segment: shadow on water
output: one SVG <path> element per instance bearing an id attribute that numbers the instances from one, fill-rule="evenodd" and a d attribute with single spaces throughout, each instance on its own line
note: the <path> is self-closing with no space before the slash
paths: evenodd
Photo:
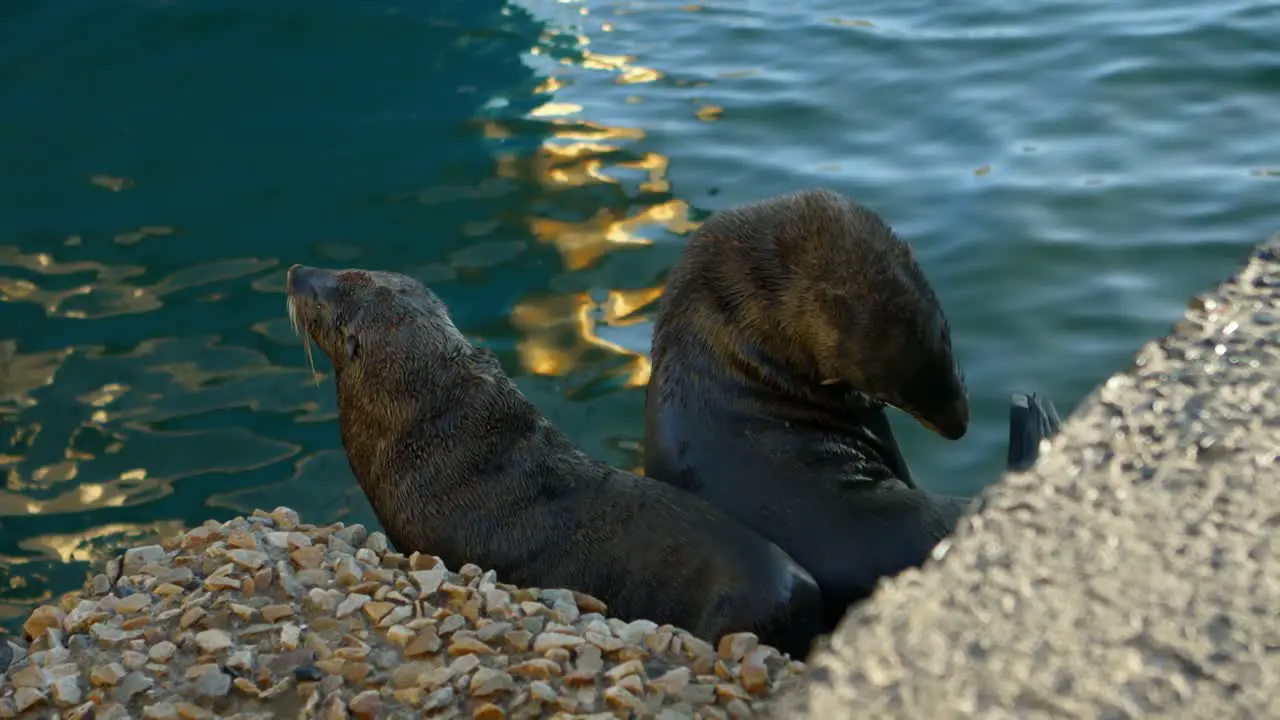
<path id="1" fill-rule="evenodd" d="M 642 228 L 652 225 L 679 232 L 691 227 L 688 208 L 671 197 L 662 176 L 666 160 L 626 149 L 642 131 L 597 125 L 550 101 L 558 66 L 590 66 L 582 38 L 536 19 L 519 6 L 492 0 L 444 0 L 418 5 L 125 2 L 7 3 L 0 32 L 0 198 L 0 321 L 6 329 L 0 344 L 0 615 L 11 628 L 31 605 L 81 585 L 86 569 L 121 541 L 139 542 L 213 518 L 288 503 L 310 521 L 374 521 L 340 450 L 331 384 L 315 384 L 283 315 L 283 269 L 293 262 L 398 269 L 427 281 L 451 304 L 460 327 L 496 350 L 520 381 L 548 377 L 527 387 L 533 399 L 641 388 L 647 379 L 646 334 L 628 349 L 598 336 L 595 325 L 627 326 L 631 312 L 660 293 L 660 286 L 595 294 L 564 274 L 593 266 L 611 249 L 646 244 Z M 637 178 L 625 188 L 606 169 Z M 583 361 L 596 364 L 591 375 L 573 375 Z"/>

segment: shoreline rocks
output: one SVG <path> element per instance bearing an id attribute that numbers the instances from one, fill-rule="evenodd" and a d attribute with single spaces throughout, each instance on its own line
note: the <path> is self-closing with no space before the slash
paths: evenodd
<path id="1" fill-rule="evenodd" d="M 23 626 L 31 645 L 0 644 L 10 654 L 0 691 L 0 717 L 189 720 L 208 718 L 361 718 L 463 717 L 484 720 L 581 717 L 738 718 L 757 716 L 765 700 L 793 681 L 804 667 L 745 633 L 724 636 L 717 647 L 675 627 L 607 618 L 607 607 L 598 599 L 569 590 L 519 588 L 501 583 L 494 573 L 469 564 L 453 571 L 434 556 L 390 552 L 385 536 L 356 525 L 307 526 L 287 507 L 221 523 L 213 521 L 156 545 L 128 548 L 80 591 L 32 611 Z"/>

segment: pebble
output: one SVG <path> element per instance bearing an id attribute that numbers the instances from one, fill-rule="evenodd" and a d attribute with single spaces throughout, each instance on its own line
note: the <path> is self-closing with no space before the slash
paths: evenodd
<path id="1" fill-rule="evenodd" d="M 175 644 L 166 640 L 153 645 L 148 652 L 148 657 L 152 660 L 159 663 L 167 663 L 172 657 L 177 649 Z"/>
<path id="2" fill-rule="evenodd" d="M 226 631 L 214 629 L 201 632 L 195 635 L 195 640 L 201 651 L 207 654 L 214 654 L 231 646 L 233 641 L 230 635 Z"/>
<path id="3" fill-rule="evenodd" d="M 392 553 L 385 535 L 357 525 L 308 526 L 288 507 L 222 523 L 210 522 L 161 543 L 128 549 L 107 573 L 95 574 L 81 591 L 33 610 L 22 625 L 31 651 L 10 640 L 11 658 L 0 686 L 0 718 L 30 713 L 85 720 L 196 720 L 232 716 L 247 720 L 275 718 L 282 697 L 296 697 L 301 716 L 326 720 L 393 718 L 432 715 L 489 720 L 532 717 L 743 718 L 760 715 L 769 699 L 796 680 L 803 668 L 747 633 L 728 634 L 713 644 L 669 625 L 607 617 L 607 605 L 593 596 L 566 589 L 513 587 L 493 572 L 468 563 L 454 572 L 434 555 Z"/>

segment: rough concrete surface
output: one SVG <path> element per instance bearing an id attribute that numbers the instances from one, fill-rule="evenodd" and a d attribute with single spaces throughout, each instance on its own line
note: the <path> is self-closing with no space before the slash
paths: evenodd
<path id="1" fill-rule="evenodd" d="M 1280 235 L 1256 249 L 1247 265 L 1217 289 L 1195 299 L 1170 336 L 1142 347 L 1132 368 L 1111 378 L 1077 408 L 1031 472 L 1008 475 L 984 493 L 980 508 L 922 570 L 903 574 L 847 617 L 827 648 L 811 657 L 808 681 L 774 708 L 775 716 L 791 718 L 1131 718 L 1135 717 L 1280 718 L 1280 540 L 1274 537 L 1280 525 L 1280 241 Z"/>

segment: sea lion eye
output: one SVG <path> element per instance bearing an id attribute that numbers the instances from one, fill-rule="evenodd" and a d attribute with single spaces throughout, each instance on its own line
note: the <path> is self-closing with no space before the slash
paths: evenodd
<path id="1" fill-rule="evenodd" d="M 359 349 L 359 339 L 353 334 L 348 333 L 345 338 L 346 349 L 348 360 L 355 360 Z"/>

